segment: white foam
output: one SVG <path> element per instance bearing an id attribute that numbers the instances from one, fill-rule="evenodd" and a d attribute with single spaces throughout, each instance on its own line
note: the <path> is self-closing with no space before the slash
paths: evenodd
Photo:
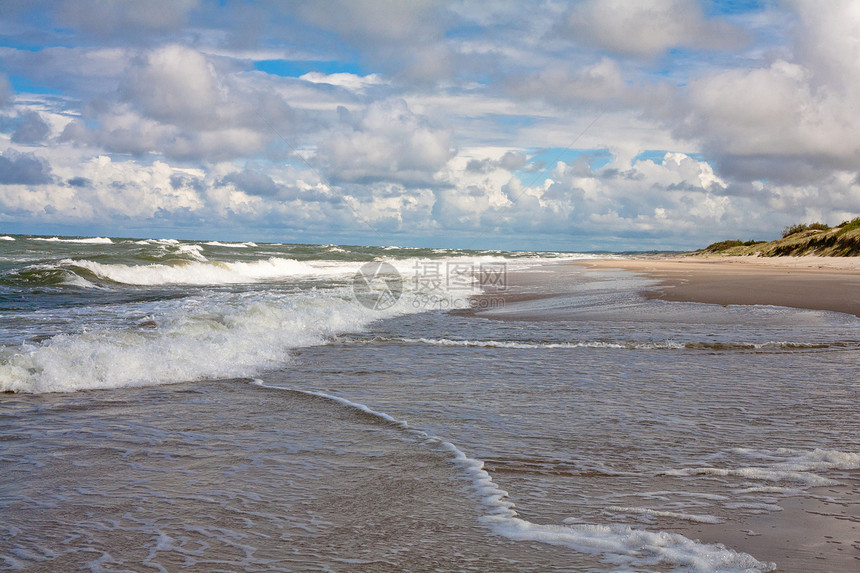
<path id="1" fill-rule="evenodd" d="M 766 468 L 749 467 L 733 469 L 706 467 L 686 468 L 666 471 L 664 475 L 677 476 L 701 476 L 740 477 L 755 480 L 762 480 L 778 482 L 787 481 L 804 484 L 810 486 L 834 485 L 836 481 L 819 476 L 815 474 L 802 471 L 794 471 Z"/>
<path id="2" fill-rule="evenodd" d="M 113 244 L 113 242 L 110 238 L 104 237 L 64 239 L 58 237 L 46 238 L 31 237 L 30 240 L 36 241 L 49 242 L 71 243 L 86 244 Z"/>
<path id="3" fill-rule="evenodd" d="M 803 450 L 787 448 L 781 448 L 771 451 L 762 451 L 745 448 L 738 448 L 733 451 L 749 457 L 760 459 L 767 459 L 776 461 L 782 466 L 788 465 L 801 471 L 835 469 L 849 470 L 860 469 L 860 453 L 847 452 L 838 450 L 817 448 L 812 450 Z"/>
<path id="4" fill-rule="evenodd" d="M 615 343 L 599 341 L 565 342 L 549 343 L 485 340 L 466 340 L 415 338 L 392 338 L 386 339 L 395 342 L 416 343 L 439 346 L 495 348 L 522 349 L 564 349 L 587 348 L 624 349 L 675 349 L 684 348 L 684 345 L 672 342 L 636 343 Z"/>
<path id="5" fill-rule="evenodd" d="M 78 275 L 69 271 L 64 271 L 61 283 L 65 285 L 89 289 L 93 288 L 97 289 L 104 288 L 98 286 Z"/>
<path id="6" fill-rule="evenodd" d="M 145 239 L 143 240 L 136 241 L 133 243 L 140 245 L 160 245 L 171 246 L 178 245 L 181 243 L 175 239 Z"/>
<path id="7" fill-rule="evenodd" d="M 7 241 L 14 241 L 16 240 L 12 237 L 8 236 L 0 236 L 0 240 Z"/>
<path id="8" fill-rule="evenodd" d="M 184 254 L 189 256 L 197 261 L 204 262 L 208 260 L 205 256 L 202 255 L 202 246 L 194 244 L 190 244 L 186 245 L 177 245 L 176 249 L 179 254 Z"/>
<path id="9" fill-rule="evenodd" d="M 204 245 L 228 248 L 244 248 L 255 247 L 258 245 L 252 242 L 232 243 L 225 243 L 217 241 L 212 241 L 204 243 Z"/>
<path id="10" fill-rule="evenodd" d="M 716 571 L 735 572 L 771 571 L 777 566 L 773 563 L 764 563 L 747 554 L 734 551 L 719 544 L 705 544 L 694 541 L 679 534 L 661 531 L 653 532 L 622 525 L 600 525 L 578 524 L 552 525 L 533 523 L 518 517 L 514 505 L 508 498 L 508 494 L 495 484 L 481 461 L 469 457 L 452 443 L 417 429 L 410 428 L 408 423 L 344 398 L 323 393 L 267 385 L 264 381 L 257 379 L 252 383 L 265 388 L 290 391 L 325 398 L 369 414 L 412 433 L 427 443 L 437 445 L 451 454 L 454 462 L 469 479 L 486 512 L 478 519 L 496 533 L 516 541 L 529 541 L 564 546 L 578 552 L 599 555 L 606 561 L 628 567 L 638 567 L 660 564 L 676 565 L 677 570 L 707 572 Z"/>
<path id="11" fill-rule="evenodd" d="M 166 240 L 147 240 L 149 244 L 161 244 L 179 248 L 179 252 L 197 259 L 197 263 L 136 265 L 106 264 L 88 260 L 62 260 L 61 264 L 85 268 L 100 278 L 123 284 L 146 286 L 173 284 L 203 285 L 214 284 L 236 284 L 283 279 L 294 277 L 349 277 L 357 273 L 364 263 L 359 261 L 329 261 L 325 260 L 305 261 L 276 257 L 250 262 L 230 262 L 208 261 L 200 252 L 202 248 L 198 245 L 175 244 Z M 500 263 L 506 260 L 498 257 L 481 257 L 477 258 L 456 258 L 448 260 L 400 259 L 384 260 L 396 268 L 407 285 L 415 272 L 416 265 L 426 262 L 442 265 L 443 273 L 446 263 L 478 265 L 491 262 Z M 539 259 L 527 261 L 517 261 L 517 265 L 529 265 L 540 264 Z M 460 291 L 435 291 L 439 296 L 450 296 Z"/>
<path id="12" fill-rule="evenodd" d="M 816 473 L 835 469 L 844 470 L 860 469 L 860 454 L 826 449 L 802 450 L 781 448 L 774 451 L 758 451 L 750 449 L 734 449 L 736 453 L 768 463 L 766 465 L 735 468 L 704 467 L 669 470 L 664 474 L 675 476 L 701 476 L 738 477 L 750 480 L 773 482 L 789 482 L 809 487 L 833 485 L 839 483 L 837 480 L 822 476 Z"/>
<path id="13" fill-rule="evenodd" d="M 784 509 L 780 506 L 775 504 L 750 502 L 731 502 L 729 503 L 724 503 L 723 507 L 727 509 L 736 510 L 743 510 L 749 513 L 759 513 L 778 512 Z"/>
<path id="14" fill-rule="evenodd" d="M 0 391 L 36 393 L 152 385 L 193 380 L 250 376 L 268 368 L 281 367 L 289 361 L 289 351 L 294 348 L 323 344 L 339 333 L 361 331 L 372 321 L 413 311 L 406 300 L 386 310 L 371 310 L 352 300 L 347 288 L 322 293 L 312 292 L 289 296 L 261 295 L 257 298 L 219 294 L 185 303 L 177 302 L 178 307 L 155 317 L 156 327 L 143 329 L 133 325 L 126 329 L 111 328 L 55 337 L 40 344 L 25 344 L 19 347 L 7 347 L 0 352 Z"/>
<path id="15" fill-rule="evenodd" d="M 724 520 L 715 516 L 704 514 L 689 514 L 685 513 L 661 510 L 657 510 L 644 507 L 610 506 L 604 509 L 608 511 L 624 513 L 632 513 L 644 515 L 650 517 L 664 517 L 689 521 L 699 523 L 703 523 L 716 524 L 723 523 Z"/>
<path id="16" fill-rule="evenodd" d="M 84 268 L 101 278 L 123 284 L 149 286 L 174 284 L 203 285 L 248 283 L 289 278 L 343 276 L 353 275 L 358 269 L 360 263 L 343 262 L 338 264 L 300 261 L 275 257 L 264 260 L 249 262 L 210 262 L 202 261 L 171 265 L 162 264 L 140 265 L 105 264 L 87 260 L 63 260 L 61 264 Z"/>

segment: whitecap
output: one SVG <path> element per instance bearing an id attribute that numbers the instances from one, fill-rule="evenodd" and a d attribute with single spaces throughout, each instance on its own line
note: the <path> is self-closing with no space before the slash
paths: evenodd
<path id="1" fill-rule="evenodd" d="M 351 299 L 347 288 L 324 293 L 310 292 L 289 296 L 265 295 L 235 298 L 227 293 L 212 295 L 187 306 L 182 302 L 153 318 L 154 328 L 108 328 L 69 335 L 58 335 L 40 344 L 25 344 L 16 348 L 9 347 L 0 358 L 0 391 L 35 393 L 142 386 L 206 379 L 249 376 L 264 369 L 282 366 L 289 361 L 291 349 L 324 344 L 340 333 L 361 331 L 374 320 L 411 312 L 412 308 L 406 300 L 386 310 L 368 309 Z"/>
<path id="2" fill-rule="evenodd" d="M 257 245 L 251 242 L 233 243 L 225 243 L 217 241 L 210 241 L 202 244 L 209 246 L 221 247 L 226 248 L 241 248 L 256 247 Z"/>
<path id="3" fill-rule="evenodd" d="M 105 264 L 88 260 L 63 260 L 61 264 L 85 269 L 102 279 L 128 285 L 149 286 L 175 284 L 202 285 L 233 284 L 250 283 L 296 277 L 348 276 L 356 272 L 361 263 L 321 264 L 274 257 L 265 260 L 246 262 L 212 262 L 200 261 L 171 265 L 163 264 L 139 265 Z M 185 251 L 192 256 L 197 252 L 192 245 Z"/>
<path id="4" fill-rule="evenodd" d="M 80 238 L 71 238 L 67 239 L 56 237 L 46 238 L 34 237 L 30 237 L 30 240 L 36 241 L 47 242 L 72 243 L 83 244 L 113 244 L 113 242 L 110 238 L 104 237 Z"/>

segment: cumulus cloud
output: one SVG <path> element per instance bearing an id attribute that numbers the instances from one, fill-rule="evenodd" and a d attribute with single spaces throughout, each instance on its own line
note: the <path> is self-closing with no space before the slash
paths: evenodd
<path id="1" fill-rule="evenodd" d="M 39 185 L 52 182 L 51 168 L 46 161 L 31 153 L 20 153 L 12 148 L 0 154 L 0 185 L 20 184 L 25 185 Z"/>
<path id="2" fill-rule="evenodd" d="M 145 54 L 130 67 L 120 87 L 123 98 L 136 103 L 146 116 L 166 123 L 197 128 L 210 128 L 217 118 L 219 94 L 223 89 L 213 65 L 200 52 L 178 45 L 171 45 Z"/>
<path id="3" fill-rule="evenodd" d="M 11 141 L 15 143 L 32 144 L 41 143 L 50 133 L 50 127 L 42 118 L 38 112 L 31 111 L 22 114 L 19 125 L 11 137 Z"/>
<path id="4" fill-rule="evenodd" d="M 554 63 L 526 78 L 513 78 L 508 80 L 508 89 L 515 95 L 520 97 L 537 98 L 552 104 L 564 106 L 598 102 L 605 107 L 609 105 L 617 105 L 615 101 L 624 96 L 627 85 L 620 68 L 615 60 L 605 57 L 595 63 L 578 68 L 574 68 L 564 63 Z"/>
<path id="5" fill-rule="evenodd" d="M 526 156 L 523 152 L 515 151 L 507 151 L 503 156 L 498 159 L 482 158 L 484 159 L 472 159 L 467 162 L 465 169 L 467 172 L 480 173 L 488 173 L 497 169 L 501 169 L 510 172 L 516 171 L 523 168 L 528 164 L 528 160 Z"/>
<path id="6" fill-rule="evenodd" d="M 97 100 L 85 110 L 89 122 L 74 119 L 63 130 L 61 141 L 103 148 L 107 151 L 140 155 L 155 152 L 174 158 L 218 160 L 252 156 L 265 152 L 266 146 L 280 135 L 292 136 L 302 121 L 281 95 L 264 84 L 259 86 L 245 80 L 233 68 L 221 69 L 199 51 L 180 45 L 168 45 L 141 54 L 132 60 L 119 82 L 119 100 Z"/>
<path id="7" fill-rule="evenodd" d="M 148 34 L 178 30 L 187 20 L 188 13 L 199 4 L 198 0 L 150 0 L 146 2 L 139 2 L 135 0 L 113 0 L 109 2 L 98 0 L 63 0 L 55 13 L 58 21 L 65 25 L 102 38 L 145 38 Z"/>
<path id="8" fill-rule="evenodd" d="M 767 179 L 783 182 L 809 182 L 822 177 L 834 169 L 855 169 L 860 159 L 860 119 L 856 104 L 860 96 L 860 77 L 855 58 L 860 56 L 860 37 L 856 34 L 860 21 L 860 10 L 854 2 L 831 2 L 825 11 L 816 4 L 796 2 L 801 23 L 796 30 L 794 53 L 788 58 L 776 58 L 759 66 L 709 71 L 691 81 L 684 98 L 677 102 L 674 129 L 678 136 L 702 142 L 703 148 L 716 158 L 726 175 L 744 180 Z"/>
<path id="9" fill-rule="evenodd" d="M 429 185 L 436 174 L 454 154 L 450 131 L 433 127 L 426 119 L 411 111 L 404 100 L 388 100 L 374 103 L 364 110 L 354 114 L 342 108 L 339 124 L 320 145 L 317 154 L 318 161 L 324 164 L 329 177 L 334 182 L 371 182 L 385 180 L 411 185 Z"/>
<path id="10" fill-rule="evenodd" d="M 685 47 L 703 49 L 724 49 L 735 47 L 745 40 L 745 34 L 738 28 L 720 20 L 707 20 L 704 16 L 700 3 L 693 0 L 588 0 L 574 6 L 568 14 L 562 29 L 577 41 L 620 55 L 648 58 L 655 57 L 674 47 Z"/>
<path id="11" fill-rule="evenodd" d="M 380 67 L 390 74 L 404 77 L 413 82 L 433 82 L 449 76 L 452 71 L 453 57 L 452 51 L 445 41 L 445 25 L 451 16 L 444 3 L 437 0 L 415 0 L 408 2 L 391 2 L 384 0 L 323 0 L 314 2 L 302 3 L 298 12 L 307 23 L 335 33 L 376 66 Z"/>
<path id="12" fill-rule="evenodd" d="M 298 79 L 315 84 L 322 84 L 342 88 L 350 92 L 360 94 L 365 92 L 370 88 L 388 83 L 378 74 L 371 74 L 364 76 L 348 73 L 342 73 L 326 74 L 318 72 L 309 72 L 299 77 Z"/>
<path id="13" fill-rule="evenodd" d="M 116 82 L 128 65 L 132 50 L 121 47 L 80 47 L 50 46 L 37 51 L 22 49 L 6 48 L 0 51 L 0 63 L 9 74 L 26 77 L 31 84 L 57 90 L 69 90 L 81 96 L 97 95 L 101 97 L 116 90 Z"/>
<path id="14" fill-rule="evenodd" d="M 249 194 L 264 197 L 272 197 L 276 196 L 282 191 L 282 187 L 275 183 L 273 179 L 268 175 L 259 171 L 249 170 L 233 173 L 225 176 L 221 181 L 222 184 L 231 184 L 243 191 Z"/>

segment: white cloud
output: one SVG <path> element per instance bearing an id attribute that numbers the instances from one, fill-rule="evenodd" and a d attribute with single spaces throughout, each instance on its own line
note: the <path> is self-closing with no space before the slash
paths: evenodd
<path id="1" fill-rule="evenodd" d="M 534 98 L 562 106 L 580 104 L 584 102 L 599 102 L 605 106 L 623 96 L 627 87 L 625 80 L 617 63 L 610 58 L 604 57 L 597 62 L 578 69 L 572 68 L 568 65 L 560 62 L 551 65 L 525 79 L 515 78 L 509 80 L 509 88 L 512 93 L 520 97 Z"/>
<path id="2" fill-rule="evenodd" d="M 325 165 L 330 178 L 336 182 L 368 182 L 384 180 L 413 185 L 423 185 L 430 184 L 435 173 L 443 167 L 453 154 L 451 135 L 447 130 L 435 128 L 424 119 L 411 111 L 404 100 L 387 100 L 374 103 L 361 112 L 353 114 L 344 110 L 339 125 L 320 144 L 317 154 L 317 160 Z"/>
<path id="3" fill-rule="evenodd" d="M 135 102 L 148 117 L 167 123 L 198 128 L 208 128 L 217 117 L 220 97 L 225 91 L 225 86 L 221 83 L 213 65 L 198 51 L 177 45 L 171 45 L 146 54 L 128 70 L 121 86 L 121 92 L 125 99 Z"/>
<path id="4" fill-rule="evenodd" d="M 349 91 L 359 93 L 363 93 L 370 87 L 382 85 L 388 83 L 378 74 L 371 74 L 363 76 L 347 73 L 324 74 L 319 72 L 309 72 L 299 77 L 300 80 L 316 84 L 324 84 L 343 88 Z"/>
<path id="5" fill-rule="evenodd" d="M 199 0 L 150 0 L 144 3 L 133 0 L 114 0 L 107 2 L 96 0 L 65 0 L 59 4 L 57 12 L 58 20 L 64 24 L 101 37 L 133 37 L 146 33 L 169 31 L 177 29 L 186 22 L 188 13 L 197 6 Z"/>
<path id="6" fill-rule="evenodd" d="M 747 179 L 766 178 L 784 181 L 801 176 L 806 181 L 825 176 L 832 168 L 853 169 L 860 160 L 860 116 L 856 102 L 860 100 L 860 74 L 855 63 L 860 55 L 860 10 L 856 2 L 828 2 L 826 10 L 818 3 L 796 2 L 800 18 L 795 33 L 796 45 L 789 59 L 776 58 L 762 66 L 709 71 L 690 82 L 687 99 L 678 101 L 678 109 L 688 111 L 674 116 L 676 135 L 701 140 L 704 150 L 719 157 L 727 175 Z"/>
<path id="7" fill-rule="evenodd" d="M 722 49 L 735 47 L 745 39 L 740 30 L 722 21 L 709 21 L 705 19 L 700 3 L 693 0 L 588 0 L 574 6 L 567 16 L 565 27 L 574 39 L 617 54 L 650 58 L 657 56 L 674 47 L 687 47 L 707 49 Z"/>

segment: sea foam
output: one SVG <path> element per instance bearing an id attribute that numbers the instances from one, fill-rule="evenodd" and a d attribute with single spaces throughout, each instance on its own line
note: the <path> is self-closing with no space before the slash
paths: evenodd
<path id="1" fill-rule="evenodd" d="M 735 448 L 734 453 L 757 460 L 759 464 L 754 466 L 732 467 L 699 467 L 683 468 L 666 471 L 665 475 L 684 477 L 707 476 L 741 478 L 748 481 L 789 483 L 795 486 L 808 487 L 824 486 L 838 484 L 838 480 L 818 474 L 831 470 L 853 470 L 860 469 L 860 454 L 856 453 L 829 449 L 802 450 L 783 448 L 771 451 L 760 451 L 748 448 Z M 795 490 L 796 488 L 778 488 L 781 492 Z M 750 491 L 767 491 L 767 488 L 748 489 Z"/>
<path id="2" fill-rule="evenodd" d="M 110 238 L 104 237 L 82 238 L 65 239 L 57 237 L 45 238 L 35 237 L 31 237 L 30 240 L 35 241 L 47 242 L 64 243 L 89 244 L 113 244 L 113 242 Z"/>
<path id="3" fill-rule="evenodd" d="M 73 334 L 58 335 L 44 342 L 0 349 L 0 390 L 31 393 L 58 392 L 150 385 L 216 378 L 246 377 L 270 368 L 282 367 L 289 362 L 291 349 L 323 344 L 339 333 L 361 331 L 372 321 L 412 311 L 411 305 L 405 300 L 386 310 L 371 310 L 355 302 L 345 288 L 324 293 L 312 292 L 289 296 L 240 297 L 224 294 L 211 296 L 186 303 L 147 322 L 146 327 L 110 328 Z"/>
<path id="4" fill-rule="evenodd" d="M 76 260 L 66 259 L 60 262 L 65 266 L 82 268 L 105 280 L 128 285 L 151 286 L 174 284 L 199 285 L 239 284 L 290 278 L 302 278 L 351 277 L 358 272 L 364 263 L 357 261 L 343 261 L 323 260 L 307 261 L 278 257 L 246 262 L 209 261 L 201 254 L 199 245 L 176 245 L 172 243 L 162 243 L 166 246 L 178 247 L 180 252 L 198 260 L 171 264 L 160 263 L 144 265 L 107 264 L 85 259 Z M 417 267 L 424 263 L 441 264 L 443 273 L 445 264 L 471 265 L 477 270 L 481 264 L 504 263 L 513 268 L 521 268 L 538 264 L 539 260 L 524 260 L 510 261 L 497 257 L 457 257 L 447 261 L 438 261 L 418 259 L 382 259 L 396 269 L 403 281 L 414 282 Z M 478 293 L 475 285 L 461 294 Z"/>
<path id="5" fill-rule="evenodd" d="M 451 455 L 454 463 L 470 481 L 473 490 L 481 500 L 485 513 L 478 519 L 496 533 L 516 541 L 537 542 L 568 547 L 577 552 L 598 555 L 606 561 L 624 567 L 640 567 L 658 565 L 669 565 L 680 571 L 715 572 L 742 572 L 771 571 L 776 568 L 776 564 L 761 562 L 748 554 L 734 551 L 720 544 L 704 544 L 675 533 L 660 531 L 655 532 L 619 525 L 566 524 L 562 525 L 538 524 L 520 518 L 508 496 L 493 480 L 481 461 L 468 456 L 453 443 L 410 426 L 407 422 L 344 398 L 320 392 L 270 386 L 256 378 L 252 383 L 263 388 L 301 393 L 333 401 L 371 415 L 411 433 L 425 443 L 437 446 Z"/>
<path id="6" fill-rule="evenodd" d="M 239 284 L 298 277 L 313 277 L 350 276 L 358 270 L 360 263 L 344 263 L 339 265 L 311 263 L 289 259 L 273 257 L 265 260 L 249 262 L 211 262 L 204 260 L 171 265 L 165 264 L 138 265 L 106 264 L 88 260 L 63 260 L 61 264 L 85 269 L 101 279 L 123 284 L 142 286 L 152 286 L 174 284 L 197 285 Z"/>
<path id="7" fill-rule="evenodd" d="M 258 245 L 252 242 L 232 243 L 225 243 L 217 241 L 210 241 L 204 243 L 204 245 L 211 246 L 226 248 L 242 248 L 257 247 Z"/>

